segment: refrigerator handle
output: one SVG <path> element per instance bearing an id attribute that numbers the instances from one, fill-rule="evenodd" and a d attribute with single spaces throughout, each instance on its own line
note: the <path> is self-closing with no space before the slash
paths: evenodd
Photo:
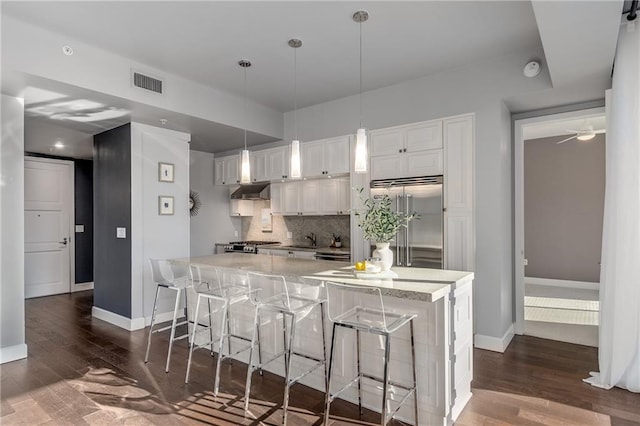
<path id="1" fill-rule="evenodd" d="M 400 248 L 400 243 L 399 241 L 400 233 L 399 231 L 395 238 L 396 240 L 396 266 L 401 266 L 403 265 L 401 253 Z M 400 212 L 401 210 L 400 203 L 402 195 L 396 195 L 396 212 Z"/>
<path id="2" fill-rule="evenodd" d="M 412 265 L 410 247 L 411 247 L 410 240 L 410 229 L 411 223 L 410 225 L 410 221 L 405 228 L 405 247 L 406 253 L 405 258 L 407 267 L 411 267 Z M 411 194 L 406 194 L 405 214 L 410 214 L 410 200 Z"/>

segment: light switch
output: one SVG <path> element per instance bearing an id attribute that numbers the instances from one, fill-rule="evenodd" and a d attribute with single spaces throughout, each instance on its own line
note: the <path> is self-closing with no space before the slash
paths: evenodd
<path id="1" fill-rule="evenodd" d="M 85 232 L 85 228 L 84 225 L 75 225 L 75 232 L 77 233 L 81 233 Z"/>
<path id="2" fill-rule="evenodd" d="M 124 227 L 117 227 L 116 230 L 116 237 L 122 239 L 126 238 L 126 228 Z"/>

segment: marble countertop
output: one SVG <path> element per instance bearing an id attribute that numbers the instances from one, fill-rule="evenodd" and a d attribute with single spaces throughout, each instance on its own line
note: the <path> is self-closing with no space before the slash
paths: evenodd
<path id="1" fill-rule="evenodd" d="M 299 246 L 277 245 L 269 246 L 264 249 L 288 250 L 295 251 L 307 251 L 321 253 L 331 253 L 350 254 L 350 248 L 346 247 L 335 248 L 327 246 L 323 247 Z"/>
<path id="2" fill-rule="evenodd" d="M 471 272 L 442 270 L 432 269 L 395 267 L 391 269 L 398 274 L 398 278 L 390 279 L 357 279 L 352 272 L 353 265 L 345 262 L 301 259 L 266 255 L 250 255 L 238 253 L 228 253 L 224 254 L 178 259 L 174 261 L 185 262 L 205 266 L 212 266 L 237 269 L 285 276 L 289 279 L 315 283 L 319 281 L 332 281 L 341 283 L 374 287 L 379 288 L 383 295 L 407 299 L 434 302 L 447 295 L 454 285 L 472 280 L 475 275 Z"/>

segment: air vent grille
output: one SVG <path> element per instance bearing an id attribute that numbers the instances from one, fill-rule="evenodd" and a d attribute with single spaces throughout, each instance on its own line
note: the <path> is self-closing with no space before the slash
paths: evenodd
<path id="1" fill-rule="evenodd" d="M 163 81 L 143 74 L 137 72 L 133 72 L 133 82 L 134 86 L 161 94 L 163 91 Z"/>
<path id="2" fill-rule="evenodd" d="M 429 176 L 417 177 L 403 178 L 393 179 L 375 180 L 371 181 L 370 186 L 372 188 L 380 188 L 402 186 L 420 185 L 437 184 L 443 184 L 443 176 L 439 175 L 440 176 Z"/>

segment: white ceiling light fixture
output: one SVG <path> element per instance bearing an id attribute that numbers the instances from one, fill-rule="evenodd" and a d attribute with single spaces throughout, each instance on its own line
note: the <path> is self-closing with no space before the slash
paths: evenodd
<path id="1" fill-rule="evenodd" d="M 65 146 L 63 142 L 59 140 L 58 140 L 54 143 L 54 147 L 59 150 L 64 148 Z"/>
<path id="2" fill-rule="evenodd" d="M 359 24 L 359 85 L 360 121 L 360 125 L 356 133 L 356 139 L 355 156 L 354 169 L 355 173 L 366 173 L 367 169 L 367 135 L 362 123 L 362 53 L 362 23 L 368 21 L 369 15 L 367 11 L 358 11 L 353 14 L 353 20 Z"/>
<path id="3" fill-rule="evenodd" d="M 526 77 L 531 78 L 536 76 L 540 73 L 541 69 L 541 65 L 540 61 L 536 60 L 530 60 L 525 66 L 523 70 L 523 73 Z"/>
<path id="4" fill-rule="evenodd" d="M 62 48 L 63 53 L 68 56 L 72 56 L 74 52 L 72 47 L 68 45 L 64 45 Z"/>
<path id="5" fill-rule="evenodd" d="M 297 49 L 302 46 L 302 40 L 293 38 L 288 41 L 289 46 L 294 49 L 294 124 L 294 138 L 291 143 L 290 173 L 289 177 L 295 179 L 301 178 L 301 167 L 300 144 L 298 136 L 297 117 Z"/>
<path id="6" fill-rule="evenodd" d="M 246 184 L 251 183 L 250 168 L 250 157 L 249 152 L 247 148 L 247 124 L 246 99 L 246 88 L 247 84 L 246 83 L 247 79 L 246 74 L 247 68 L 251 66 L 251 62 L 247 60 L 241 60 L 237 63 L 244 69 L 244 90 L 243 107 L 245 119 L 244 132 L 244 149 L 241 154 L 241 173 L 240 184 Z"/>

